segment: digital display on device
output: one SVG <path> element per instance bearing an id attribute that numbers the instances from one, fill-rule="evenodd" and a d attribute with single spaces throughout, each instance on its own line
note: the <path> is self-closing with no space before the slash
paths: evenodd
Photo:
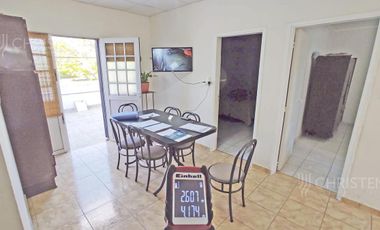
<path id="1" fill-rule="evenodd" d="M 205 182 L 205 176 L 201 173 L 188 173 L 176 172 L 174 173 L 173 190 L 173 224 L 191 224 L 196 225 L 203 224 L 207 224 L 208 220 L 206 193 Z"/>

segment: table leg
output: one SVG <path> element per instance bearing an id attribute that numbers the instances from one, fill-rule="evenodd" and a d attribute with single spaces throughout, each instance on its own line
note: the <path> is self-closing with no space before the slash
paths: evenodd
<path id="1" fill-rule="evenodd" d="M 183 166 L 183 165 L 178 159 L 176 156 L 176 152 L 175 148 L 171 147 L 169 149 L 169 160 L 168 164 L 171 165 L 173 157 L 174 159 L 178 166 Z M 156 196 L 162 189 L 164 185 L 166 180 L 167 180 L 167 172 L 169 168 L 169 166 L 168 166 L 165 171 L 165 173 L 162 181 L 159 187 L 153 194 Z"/>
<path id="2" fill-rule="evenodd" d="M 152 101 L 153 109 L 155 109 L 155 103 L 154 99 L 155 95 L 154 97 L 154 92 L 152 92 Z"/>
<path id="3" fill-rule="evenodd" d="M 146 108 L 147 110 L 148 108 L 148 94 L 145 94 Z"/>

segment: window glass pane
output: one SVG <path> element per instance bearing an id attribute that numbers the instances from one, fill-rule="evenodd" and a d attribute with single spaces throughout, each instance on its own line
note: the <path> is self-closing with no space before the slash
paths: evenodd
<path id="1" fill-rule="evenodd" d="M 105 43 L 106 55 L 109 56 L 113 56 L 114 54 L 114 44 L 112 43 L 107 43 L 106 45 Z"/>
<path id="2" fill-rule="evenodd" d="M 131 83 L 136 83 L 136 72 L 134 71 L 128 71 L 128 82 Z"/>
<path id="3" fill-rule="evenodd" d="M 119 84 L 119 95 L 127 95 L 128 94 L 127 89 L 127 84 Z"/>
<path id="4" fill-rule="evenodd" d="M 110 95 L 118 95 L 118 93 L 117 84 L 109 84 L 109 89 Z"/>
<path id="5" fill-rule="evenodd" d="M 137 85 L 135 84 L 128 84 L 128 87 L 129 95 L 136 95 L 137 93 Z"/>
<path id="6" fill-rule="evenodd" d="M 36 71 L 37 70 L 48 70 L 49 68 L 48 64 L 48 60 L 46 56 L 34 55 L 33 57 L 35 64 Z"/>
<path id="7" fill-rule="evenodd" d="M 112 58 L 107 58 L 107 66 L 108 70 L 112 70 L 116 69 L 116 65 L 114 59 Z"/>
<path id="8" fill-rule="evenodd" d="M 126 55 L 134 55 L 134 44 L 132 43 L 125 43 L 126 52 L 125 50 Z"/>
<path id="9" fill-rule="evenodd" d="M 127 75 L 126 71 L 118 71 L 118 82 L 121 83 L 127 83 L 127 78 L 126 73 Z"/>
<path id="10" fill-rule="evenodd" d="M 109 83 L 117 83 L 116 71 L 108 71 L 108 77 Z"/>
<path id="11" fill-rule="evenodd" d="M 120 70 L 124 70 L 125 69 L 125 65 L 124 58 L 122 57 L 118 57 L 120 58 L 116 58 L 116 64 L 118 69 Z"/>
<path id="12" fill-rule="evenodd" d="M 116 51 L 116 55 L 120 55 L 124 56 L 124 44 L 122 43 L 116 43 L 115 46 Z"/>
<path id="13" fill-rule="evenodd" d="M 32 51 L 33 54 L 46 54 L 46 50 L 45 43 L 43 39 L 31 38 L 30 39 L 30 44 Z"/>
<path id="14" fill-rule="evenodd" d="M 127 69 L 136 69 L 136 65 L 134 57 L 130 57 L 126 58 Z"/>

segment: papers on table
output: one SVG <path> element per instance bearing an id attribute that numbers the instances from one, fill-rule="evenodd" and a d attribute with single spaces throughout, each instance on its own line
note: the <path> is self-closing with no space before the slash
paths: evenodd
<path id="1" fill-rule="evenodd" d="M 144 120 L 160 116 L 159 114 L 155 113 L 147 113 L 149 114 L 144 114 L 139 116 L 140 118 Z"/>
<path id="2" fill-rule="evenodd" d="M 163 136 L 167 138 L 171 139 L 177 142 L 178 142 L 182 141 L 191 137 L 191 135 L 184 133 L 178 130 L 170 129 L 168 129 L 159 133 L 158 134 L 158 135 Z"/>
<path id="3" fill-rule="evenodd" d="M 204 125 L 200 125 L 188 123 L 179 127 L 185 129 L 200 133 L 204 133 L 212 129 L 211 127 L 203 126 Z"/>
<path id="4" fill-rule="evenodd" d="M 144 129 L 154 132 L 160 131 L 171 127 L 171 125 L 164 123 L 160 123 L 155 125 L 154 125 L 144 128 Z"/>
<path id="5" fill-rule="evenodd" d="M 149 121 L 137 122 L 131 123 L 130 125 L 135 127 L 138 128 L 142 128 L 150 126 L 157 124 L 161 123 L 160 122 L 153 120 L 147 120 Z"/>

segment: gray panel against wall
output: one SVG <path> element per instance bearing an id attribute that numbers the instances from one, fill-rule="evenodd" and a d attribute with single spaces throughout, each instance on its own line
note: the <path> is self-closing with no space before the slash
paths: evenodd
<path id="1" fill-rule="evenodd" d="M 32 54 L 30 51 L 30 47 L 25 20 L 21 18 L 15 17 L 11 17 L 4 15 L 0 15 L 0 71 L 13 70 L 11 71 L 20 70 L 34 70 L 34 64 Z"/>
<path id="2" fill-rule="evenodd" d="M 311 135 L 322 138 L 331 138 L 337 125 L 338 113 L 341 107 L 342 98 L 346 89 L 348 68 L 351 60 L 351 55 L 328 55 L 324 56 L 318 56 L 313 61 L 310 74 L 310 78 L 303 122 L 303 134 Z"/>
<path id="3" fill-rule="evenodd" d="M 5 62 L 0 62 L 0 90 L 1 104 L 15 158 L 24 192 L 28 197 L 56 187 L 55 180 L 56 173 L 55 168 L 55 161 L 52 155 L 52 148 L 42 98 L 38 77 L 34 72 L 34 65 L 32 59 L 31 50 L 29 45 L 12 47 L 12 43 L 8 43 L 6 47 L 2 49 L 6 58 Z M 0 34 L 7 34 L 10 30 L 11 37 L 20 41 L 28 41 L 26 26 L 25 21 L 20 18 L 1 15 L 0 20 Z"/>

